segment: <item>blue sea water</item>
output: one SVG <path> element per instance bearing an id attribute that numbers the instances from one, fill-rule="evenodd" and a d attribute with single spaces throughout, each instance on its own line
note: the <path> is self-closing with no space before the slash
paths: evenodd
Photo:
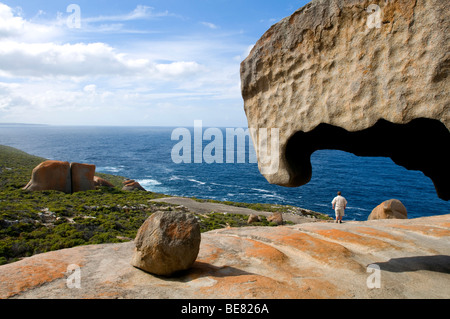
<path id="1" fill-rule="evenodd" d="M 112 127 L 22 126 L 0 125 L 0 144 L 15 147 L 28 153 L 50 159 L 95 164 L 97 172 L 119 175 L 139 181 L 142 186 L 150 191 L 179 196 L 193 196 L 201 198 L 257 203 L 289 204 L 324 213 L 334 216 L 330 202 L 340 189 L 349 202 L 345 219 L 356 220 L 366 220 L 372 209 L 383 201 L 393 198 L 401 200 L 407 209 L 409 218 L 445 214 L 449 213 L 450 203 L 438 198 L 431 180 L 418 171 L 409 171 L 402 167 L 395 165 L 389 158 L 375 157 L 358 157 L 349 153 L 333 150 L 316 151 L 311 158 L 313 173 L 311 181 L 302 187 L 288 188 L 269 184 L 260 173 L 256 163 L 236 163 L 205 163 L 174 163 L 171 156 L 172 149 L 180 141 L 170 139 L 174 128 L 160 127 Z M 207 145 L 211 141 L 203 141 L 203 146 Z"/>

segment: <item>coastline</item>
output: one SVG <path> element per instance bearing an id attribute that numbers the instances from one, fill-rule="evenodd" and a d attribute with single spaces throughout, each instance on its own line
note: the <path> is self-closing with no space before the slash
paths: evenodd
<path id="1" fill-rule="evenodd" d="M 328 219 L 328 215 L 317 213 L 292 206 L 211 201 L 197 198 L 177 199 L 183 201 L 189 201 L 190 204 L 173 202 L 174 196 L 146 191 L 123 191 L 121 186 L 126 177 L 101 173 L 94 174 L 113 183 L 114 188 L 101 187 L 95 190 L 68 194 L 56 191 L 27 191 L 22 189 L 29 181 L 32 169 L 46 159 L 30 155 L 14 148 L 0 145 L 0 264 L 10 263 L 36 254 L 83 245 L 126 242 L 133 239 L 142 223 L 154 212 L 163 210 L 189 211 L 197 216 L 201 225 L 202 232 L 230 227 L 241 227 L 250 226 L 247 222 L 250 213 L 260 216 L 260 221 L 251 226 L 278 226 L 266 219 L 272 212 L 283 212 L 286 224 L 293 224 Z M 169 202 L 164 202 L 164 198 L 172 198 Z M 192 207 L 192 203 L 197 203 L 197 207 Z"/>

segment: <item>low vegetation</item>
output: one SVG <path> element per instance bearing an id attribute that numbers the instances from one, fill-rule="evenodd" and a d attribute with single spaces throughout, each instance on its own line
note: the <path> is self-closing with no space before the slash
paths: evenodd
<path id="1" fill-rule="evenodd" d="M 206 199 L 191 198 L 199 202 L 203 202 L 218 203 L 233 206 L 246 208 L 251 209 L 256 211 L 273 212 L 289 213 L 298 214 L 307 217 L 313 217 L 317 219 L 328 220 L 332 219 L 328 215 L 310 210 L 305 209 L 294 206 L 289 205 L 285 205 L 262 203 L 246 203 L 242 202 L 222 201 Z"/>

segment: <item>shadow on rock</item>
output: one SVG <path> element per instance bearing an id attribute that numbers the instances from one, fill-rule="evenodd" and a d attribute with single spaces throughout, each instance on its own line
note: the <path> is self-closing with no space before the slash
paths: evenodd
<path id="1" fill-rule="evenodd" d="M 219 267 L 208 263 L 196 261 L 190 269 L 185 270 L 176 272 L 171 277 L 152 275 L 162 280 L 170 281 L 187 282 L 201 278 L 206 277 L 217 277 L 221 278 L 228 277 L 246 275 L 255 275 L 253 274 L 234 267 L 226 266 Z"/>
<path id="2" fill-rule="evenodd" d="M 411 257 L 393 258 L 386 262 L 377 263 L 381 270 L 385 271 L 394 272 L 409 272 L 423 270 L 445 273 L 450 274 L 450 256 L 444 255 L 435 255 L 433 256 L 417 256 Z"/>

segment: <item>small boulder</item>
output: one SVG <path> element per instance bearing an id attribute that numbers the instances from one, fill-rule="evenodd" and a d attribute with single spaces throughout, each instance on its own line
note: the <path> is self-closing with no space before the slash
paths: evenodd
<path id="1" fill-rule="evenodd" d="M 65 193 L 70 194 L 72 186 L 71 185 L 71 171 L 69 162 L 58 161 L 52 160 L 42 162 L 33 169 L 31 179 L 24 189 L 32 191 L 57 190 Z"/>
<path id="2" fill-rule="evenodd" d="M 139 183 L 133 180 L 129 180 L 126 184 L 124 181 L 124 185 L 122 189 L 123 190 L 128 191 L 139 190 L 146 191 Z"/>
<path id="3" fill-rule="evenodd" d="M 247 223 L 250 224 L 257 222 L 260 222 L 260 220 L 259 216 L 255 215 L 256 214 L 251 214 L 248 219 Z"/>
<path id="4" fill-rule="evenodd" d="M 385 219 L 407 219 L 407 212 L 406 208 L 401 201 L 395 199 L 391 199 L 382 203 L 374 208 L 368 218 L 368 220 Z"/>
<path id="5" fill-rule="evenodd" d="M 114 185 L 108 181 L 100 177 L 96 176 L 95 175 L 93 179 L 94 183 L 94 186 L 97 187 L 105 187 L 114 188 Z"/>
<path id="6" fill-rule="evenodd" d="M 189 269 L 195 261 L 199 253 L 201 237 L 200 226 L 197 220 L 193 214 L 182 213 L 178 212 L 154 212 L 143 224 L 138 231 L 135 241 L 135 250 L 130 264 L 152 274 L 158 275 L 169 276 L 178 271 Z"/>
<path id="7" fill-rule="evenodd" d="M 122 184 L 124 185 L 135 182 L 135 180 L 131 179 L 126 179 L 125 182 L 124 180 Z"/>
<path id="8" fill-rule="evenodd" d="M 280 212 L 277 212 L 273 213 L 266 219 L 270 222 L 276 223 L 278 225 L 283 225 L 283 220 L 282 213 Z"/>
<path id="9" fill-rule="evenodd" d="M 71 170 L 72 192 L 73 193 L 82 191 L 93 190 L 95 189 L 94 178 L 95 170 L 96 166 L 91 164 L 71 163 L 70 166 Z"/>

